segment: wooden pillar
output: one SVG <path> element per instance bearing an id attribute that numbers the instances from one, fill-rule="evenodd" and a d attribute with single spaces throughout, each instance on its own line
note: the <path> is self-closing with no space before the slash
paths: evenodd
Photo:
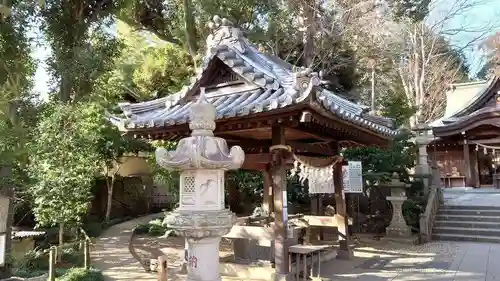
<path id="1" fill-rule="evenodd" d="M 319 210 L 319 194 L 312 194 L 310 197 L 310 209 L 311 215 L 315 215 L 318 216 L 320 215 Z M 311 226 L 313 227 L 308 227 L 308 229 L 310 233 L 309 238 L 313 238 L 310 240 L 318 239 L 320 238 L 319 235 L 318 227 L 317 227 Z"/>
<path id="2" fill-rule="evenodd" d="M 90 267 L 90 244 L 89 240 L 85 239 L 84 242 L 84 267 L 85 269 L 89 269 Z"/>
<path id="3" fill-rule="evenodd" d="M 343 191 L 343 184 L 342 167 L 343 163 L 340 161 L 334 166 L 334 175 L 335 197 L 337 218 L 337 222 L 339 235 L 339 249 L 337 253 L 337 259 L 350 259 L 352 256 L 352 252 L 349 246 L 348 219 L 346 200 L 345 195 Z"/>
<path id="4" fill-rule="evenodd" d="M 288 218 L 286 192 L 286 161 L 285 157 L 286 153 L 283 149 L 270 149 L 271 159 L 270 167 L 271 177 L 271 182 L 273 191 L 274 199 L 275 222 L 274 229 L 275 239 L 274 243 L 275 257 L 275 271 L 273 279 L 276 280 L 285 280 L 289 272 L 289 263 L 287 239 L 287 222 Z M 278 125 L 272 127 L 272 145 L 285 145 L 284 128 L 283 126 Z"/>
<path id="5" fill-rule="evenodd" d="M 48 281 L 55 281 L 55 266 L 57 258 L 57 248 L 54 246 L 53 245 L 50 249 L 49 256 L 49 268 L 48 277 Z"/>
<path id="6" fill-rule="evenodd" d="M 471 157 L 471 165 L 470 163 L 471 168 L 472 178 L 471 183 L 472 181 L 472 186 L 476 187 L 480 187 L 479 178 L 478 156 L 478 151 L 475 149 L 473 149 Z"/>
<path id="7" fill-rule="evenodd" d="M 318 194 L 318 214 L 319 216 L 323 216 L 324 214 L 323 195 L 323 194 Z M 317 239 L 320 241 L 322 241 L 324 236 L 323 229 L 324 228 L 319 228 L 318 231 Z"/>
<path id="8" fill-rule="evenodd" d="M 263 205 L 264 210 L 270 214 L 274 211 L 273 194 L 273 190 L 271 182 L 271 177 L 269 167 L 267 168 L 268 169 L 262 170 L 264 182 L 263 193 L 263 202 L 262 207 Z"/>
<path id="9" fill-rule="evenodd" d="M 466 139 L 464 139 L 463 144 L 464 161 L 465 169 L 466 185 L 469 186 L 473 186 L 472 175 L 472 167 L 471 162 L 470 151 L 468 143 Z"/>

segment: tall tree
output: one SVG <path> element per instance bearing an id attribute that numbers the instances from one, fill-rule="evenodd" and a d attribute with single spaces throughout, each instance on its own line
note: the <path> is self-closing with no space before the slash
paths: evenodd
<path id="1" fill-rule="evenodd" d="M 142 99 L 148 99 L 165 96 L 179 91 L 182 87 L 188 83 L 190 78 L 194 75 L 194 64 L 188 52 L 173 44 L 164 42 L 153 33 L 146 31 L 135 31 L 126 23 L 119 21 L 117 24 L 118 37 L 124 42 L 124 47 L 121 54 L 117 60 L 116 68 L 114 71 L 114 84 L 122 86 L 122 92 L 132 92 Z"/>
<path id="2" fill-rule="evenodd" d="M 113 65 L 113 58 L 117 56 L 120 48 L 119 43 L 106 28 L 112 23 L 110 15 L 117 9 L 121 1 L 60 0 L 56 1 L 45 1 L 41 8 L 44 36 L 51 48 L 52 54 L 48 62 L 50 71 L 58 87 L 55 92 L 58 100 L 67 103 L 81 100 L 93 91 L 94 83 L 102 73 L 111 70 Z"/>
<path id="3" fill-rule="evenodd" d="M 107 203 L 106 207 L 105 220 L 108 222 L 111 216 L 112 208 L 113 193 L 116 180 L 122 167 L 126 160 L 124 157 L 128 153 L 137 155 L 140 152 L 151 152 L 151 146 L 147 143 L 139 139 L 134 139 L 129 136 L 123 135 L 118 131 L 116 127 L 103 119 L 98 120 L 99 121 L 103 122 L 100 127 L 97 148 L 99 159 L 99 166 L 102 167 L 102 172 L 105 178 L 107 190 Z"/>
<path id="4" fill-rule="evenodd" d="M 5 252 L 9 255 L 11 247 L 10 231 L 9 227 L 13 220 L 16 207 L 27 198 L 24 193 L 27 180 L 23 173 L 23 168 L 27 156 L 25 145 L 29 138 L 29 127 L 31 123 L 31 102 L 32 96 L 30 92 L 34 70 L 34 63 L 30 56 L 30 41 L 26 35 L 33 12 L 28 1 L 14 1 L 15 6 L 11 6 L 4 2 L 0 6 L 0 182 L 0 193 L 11 197 L 11 206 L 7 207 L 8 213 L 6 243 Z M 10 277 L 10 266 L 5 267 L 0 269 L 0 278 Z"/>
<path id="5" fill-rule="evenodd" d="M 29 189 L 34 199 L 34 211 L 38 225 L 45 226 L 59 225 L 59 243 L 63 244 L 64 225 L 78 223 L 87 212 L 91 194 L 90 189 L 94 180 L 94 176 L 99 170 L 99 148 L 103 124 L 103 112 L 99 106 L 86 103 L 77 103 L 70 105 L 58 102 L 48 106 L 42 115 L 34 134 L 36 136 L 30 144 L 30 163 L 28 167 L 30 174 L 34 180 L 34 185 Z"/>
<path id="6" fill-rule="evenodd" d="M 452 21 L 462 14 L 466 13 L 481 3 L 483 0 L 457 0 L 451 5 L 446 6 L 446 10 L 442 12 L 443 2 L 439 1 L 428 3 L 424 1 L 417 1 L 416 5 L 425 4 L 427 8 L 422 8 L 418 14 L 412 14 L 415 9 L 407 13 L 400 10 L 391 12 L 392 18 L 386 18 L 374 26 L 369 33 L 373 39 L 369 45 L 376 46 L 384 61 L 388 62 L 389 70 L 376 78 L 378 85 L 382 84 L 387 89 L 391 89 L 388 82 L 392 81 L 401 85 L 405 98 L 398 101 L 406 101 L 406 108 L 415 108 L 416 112 L 410 119 L 410 126 L 420 121 L 429 121 L 440 117 L 443 112 L 446 100 L 445 93 L 449 84 L 468 80 L 468 68 L 463 55 L 463 50 L 476 43 L 491 26 L 483 26 L 472 29 L 467 26 L 450 25 Z M 467 42 L 457 45 L 452 44 L 448 39 L 458 32 L 466 35 L 472 32 L 480 34 Z M 379 98 L 385 99 L 385 95 Z M 428 14 L 423 13 L 428 10 Z"/>
<path id="7" fill-rule="evenodd" d="M 480 78 L 484 79 L 492 75 L 500 76 L 500 32 L 498 32 L 488 37 L 482 45 L 482 47 L 485 51 L 487 53 L 487 57 L 486 62 L 482 68 L 477 75 Z"/>

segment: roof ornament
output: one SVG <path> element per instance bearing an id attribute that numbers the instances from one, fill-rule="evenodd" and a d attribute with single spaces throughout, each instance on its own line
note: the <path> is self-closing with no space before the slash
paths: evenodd
<path id="1" fill-rule="evenodd" d="M 206 42 L 207 46 L 207 51 L 220 45 L 230 45 L 239 51 L 243 53 L 245 52 L 245 47 L 243 43 L 243 35 L 242 31 L 238 28 L 234 26 L 232 22 L 225 18 L 221 18 L 217 15 L 215 15 L 212 21 L 208 23 L 211 33 L 207 38 Z"/>
<path id="2" fill-rule="evenodd" d="M 214 136 L 213 132 L 215 128 L 216 109 L 214 105 L 207 101 L 205 94 L 205 89 L 201 87 L 199 99 L 190 107 L 190 118 L 189 127 L 192 131 L 191 136 L 180 140 L 175 151 L 168 151 L 164 148 L 158 148 L 155 153 L 156 159 L 159 165 L 169 170 L 211 169 L 221 169 L 226 170 L 237 169 L 241 167 L 245 158 L 244 152 L 240 146 L 234 146 L 229 149 L 225 140 Z"/>
<path id="3" fill-rule="evenodd" d="M 190 114 L 189 113 L 190 119 L 189 127 L 192 131 L 191 136 L 213 136 L 213 132 L 216 126 L 215 122 L 216 114 L 216 108 L 212 104 L 208 102 L 205 96 L 205 88 L 201 86 L 200 90 L 200 94 L 198 99 L 195 103 L 191 105 Z"/>
<path id="4" fill-rule="evenodd" d="M 296 67 L 292 70 L 294 70 L 294 80 L 293 85 L 294 89 L 300 92 L 309 92 L 312 87 L 320 84 L 320 79 L 318 73 L 313 71 L 311 68 L 300 67 Z"/>

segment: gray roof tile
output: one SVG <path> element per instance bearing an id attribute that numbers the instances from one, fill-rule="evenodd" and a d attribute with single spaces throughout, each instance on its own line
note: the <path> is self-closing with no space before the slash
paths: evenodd
<path id="1" fill-rule="evenodd" d="M 213 97 L 208 96 L 207 100 L 216 106 L 217 114 L 217 119 L 239 117 L 280 108 L 303 102 L 314 93 L 312 100 L 319 104 L 333 115 L 382 135 L 391 136 L 398 133 L 392 129 L 392 119 L 367 114 L 362 106 L 349 101 L 325 89 L 321 88 L 318 84 L 319 79 L 317 74 L 305 68 L 296 68 L 273 56 L 264 55 L 245 38 L 241 36 L 239 30 L 229 25 L 219 25 L 208 42 L 207 52 L 200 70 L 192 80 L 191 84 L 185 87 L 179 92 L 163 98 L 134 104 L 125 103 L 120 105 L 125 117 L 124 119 L 115 116 L 110 119 L 124 130 L 139 128 L 153 128 L 188 123 L 188 111 L 191 104 L 191 99 L 186 99 L 188 92 L 196 86 L 212 61 L 216 58 L 220 60 L 245 80 L 259 86 L 255 89 Z"/>

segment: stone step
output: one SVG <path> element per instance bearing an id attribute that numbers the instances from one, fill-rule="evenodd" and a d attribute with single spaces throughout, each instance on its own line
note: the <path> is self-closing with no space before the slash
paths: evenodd
<path id="1" fill-rule="evenodd" d="M 434 227 L 448 227 L 469 228 L 477 228 L 496 229 L 500 229 L 500 223 L 498 222 L 492 222 L 472 220 L 451 220 L 445 219 L 443 220 L 439 219 L 435 221 Z"/>
<path id="2" fill-rule="evenodd" d="M 474 215 L 447 215 L 439 214 L 439 212 L 436 216 L 436 220 L 439 221 L 445 220 L 448 221 L 469 221 L 488 222 L 495 222 L 500 224 L 500 216 L 494 216 Z"/>
<path id="3" fill-rule="evenodd" d="M 500 228 L 495 229 L 483 228 L 474 228 L 454 227 L 434 227 L 433 229 L 433 233 L 438 234 L 454 234 L 469 235 L 490 236 L 495 236 L 499 238 L 500 238 Z"/>
<path id="4" fill-rule="evenodd" d="M 500 207 L 496 206 L 479 206 L 459 205 L 442 205 L 438 208 L 441 210 L 500 210 Z"/>
<path id="5" fill-rule="evenodd" d="M 479 242 L 496 243 L 500 243 L 500 237 L 494 236 L 469 235 L 457 234 L 445 234 L 443 233 L 439 234 L 435 233 L 431 236 L 433 240 L 448 241 L 462 241 Z"/>
<path id="6" fill-rule="evenodd" d="M 500 210 L 486 210 L 482 209 L 472 210 L 450 209 L 441 209 L 441 207 L 438 211 L 438 215 L 457 215 L 478 216 L 496 216 L 500 217 Z"/>

